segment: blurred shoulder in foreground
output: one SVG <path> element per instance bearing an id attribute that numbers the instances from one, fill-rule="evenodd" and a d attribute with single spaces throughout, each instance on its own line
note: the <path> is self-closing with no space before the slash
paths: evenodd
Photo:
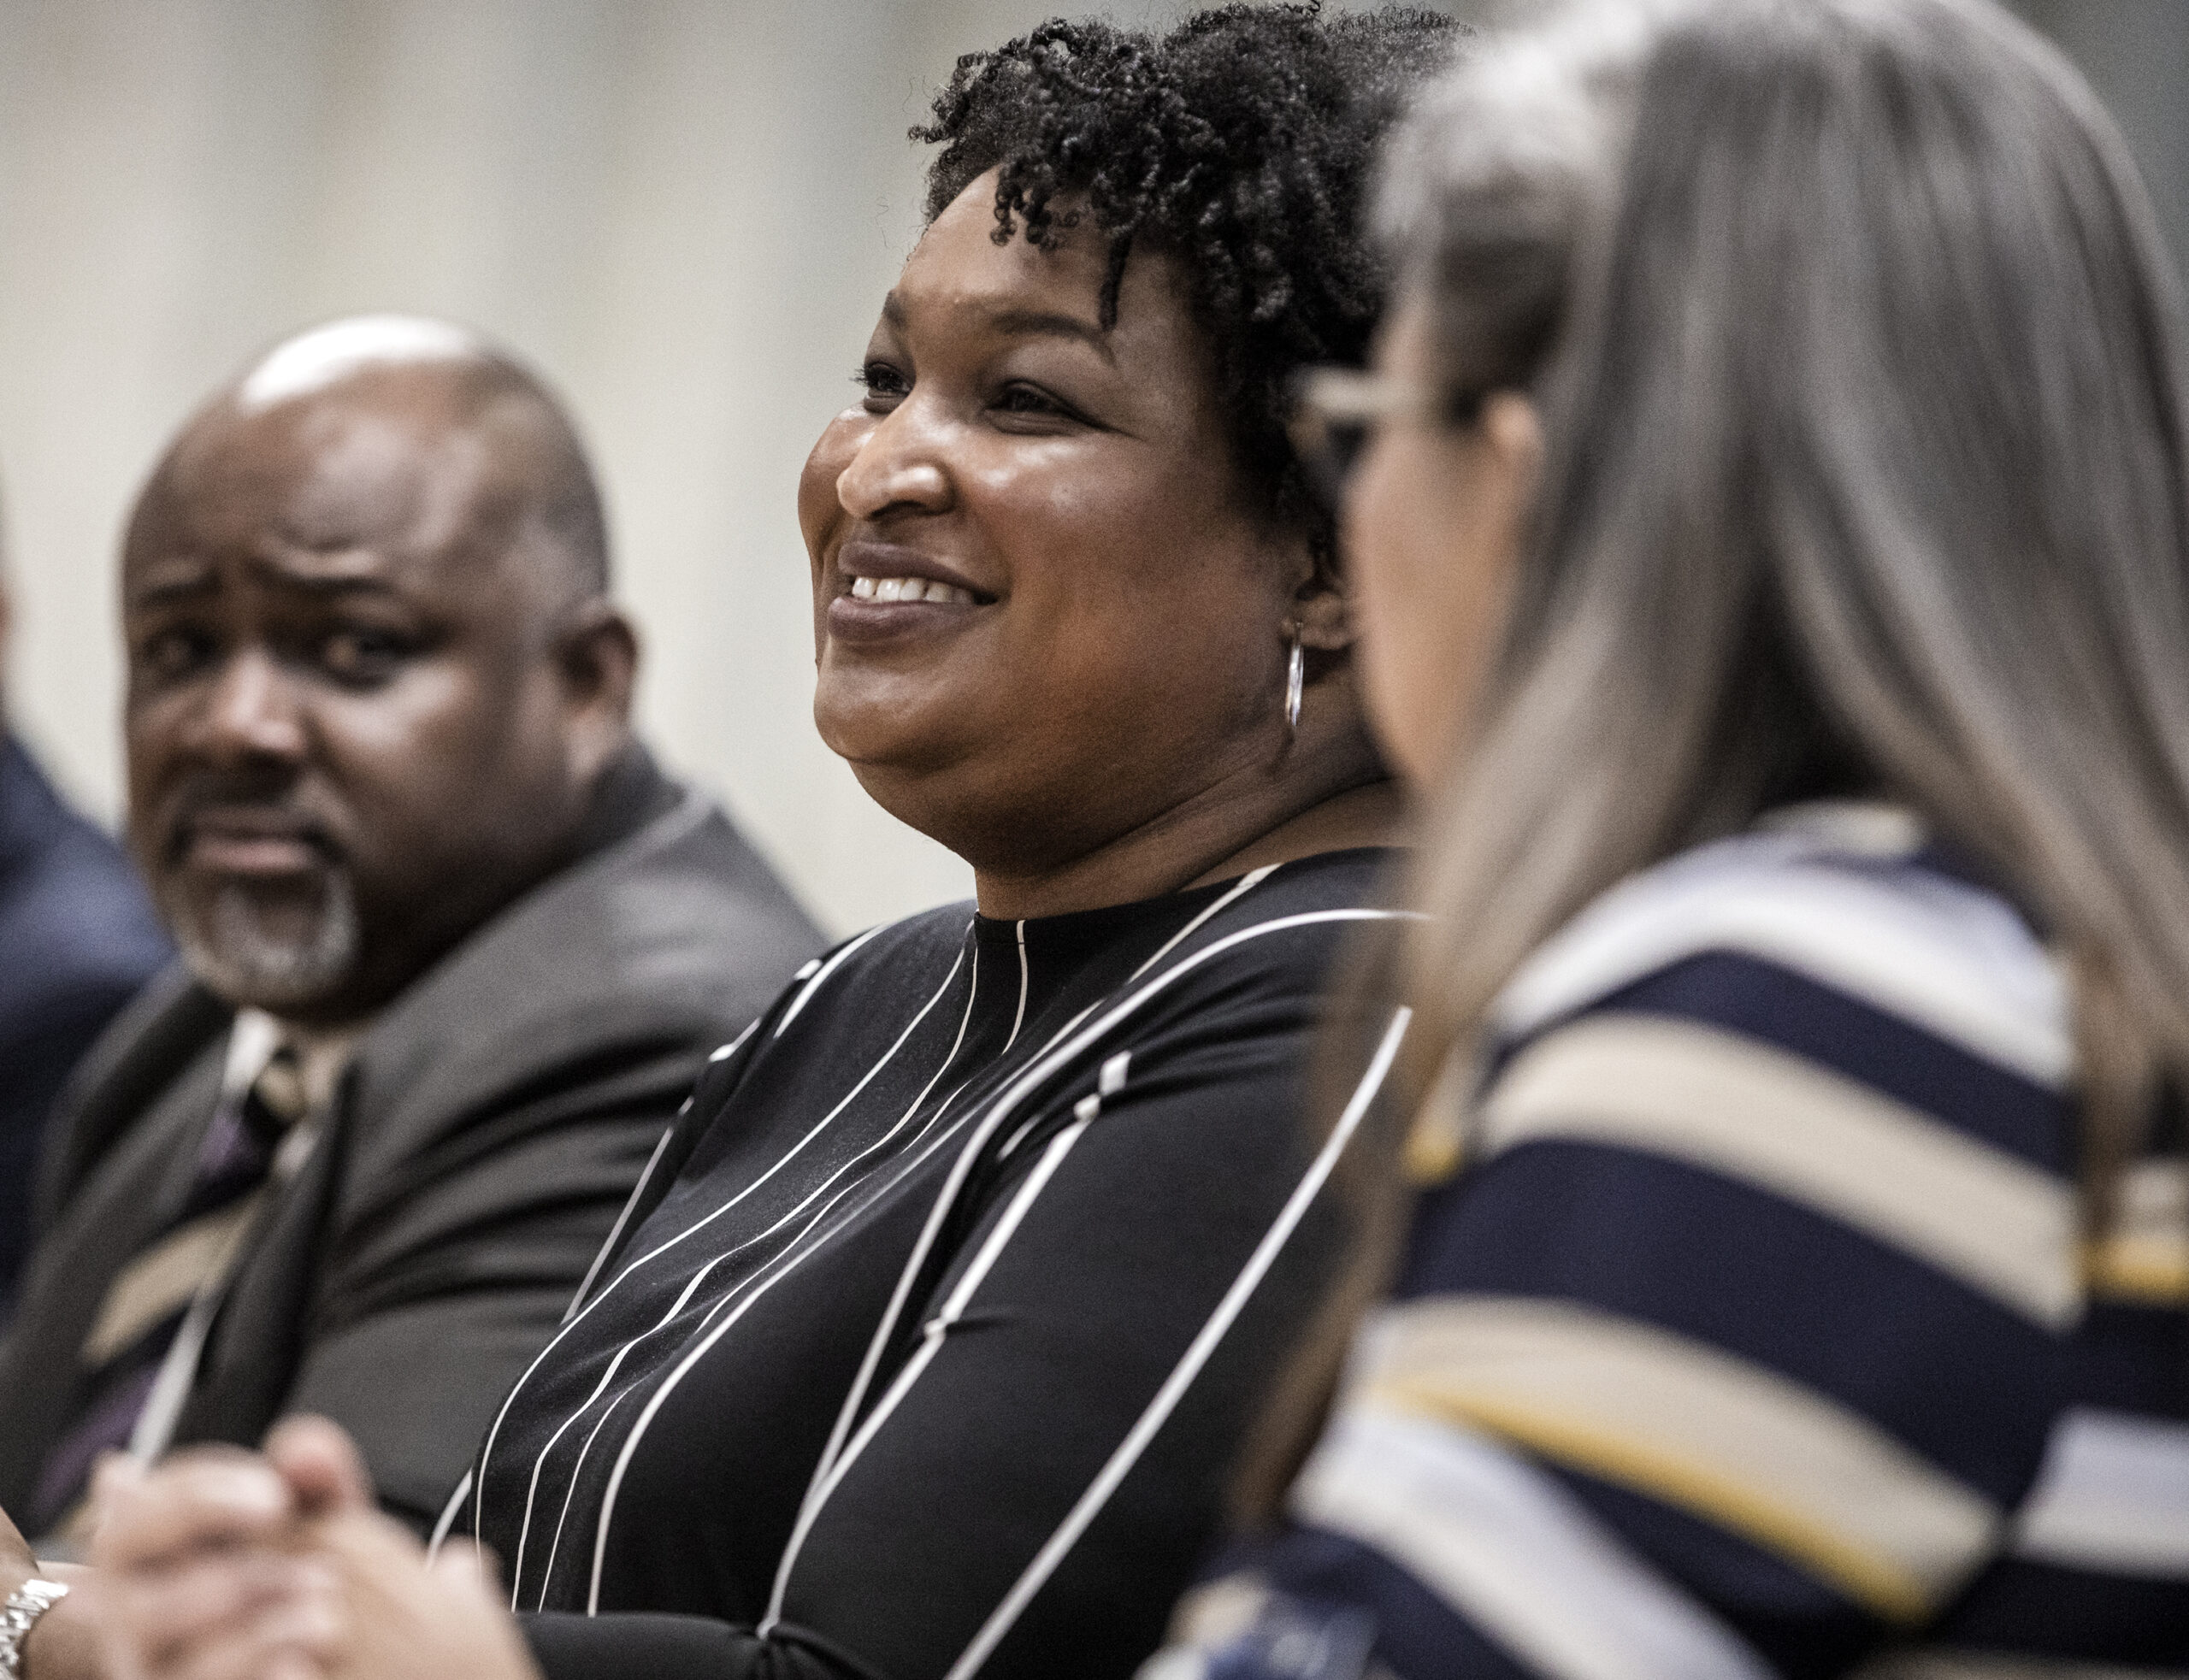
<path id="1" fill-rule="evenodd" d="M 67 1076 L 115 1012 L 169 959 L 173 952 L 121 848 L 62 800 L 19 740 L 0 732 L 0 1322 L 12 1311 L 15 1279 L 29 1243 L 31 1182 L 44 1126 Z"/>

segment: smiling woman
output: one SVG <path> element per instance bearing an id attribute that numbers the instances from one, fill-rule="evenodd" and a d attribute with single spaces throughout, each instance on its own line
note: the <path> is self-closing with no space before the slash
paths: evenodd
<path id="1" fill-rule="evenodd" d="M 831 425 L 807 465 L 800 504 L 815 569 L 821 731 L 882 804 L 972 862 L 986 913 L 1033 916 L 1138 898 L 1184 885 L 1308 809 L 1383 781 L 1341 657 L 1323 659 L 1296 727 L 1282 704 L 1290 645 L 1336 655 L 1348 639 L 1342 592 L 1316 561 L 1313 531 L 1279 520 L 1246 483 L 1228 447 L 1204 341 L 1189 312 L 1180 259 L 1154 247 L 1125 266 L 1109 327 L 1102 325 L 1107 241 L 1083 221 L 1046 247 L 994 239 L 999 170 L 972 181 L 936 218 L 890 297 L 861 373 L 868 397 Z"/>
<path id="2" fill-rule="evenodd" d="M 638 1676 L 1124 1676 L 1148 1648 L 1219 1514 L 1233 1451 L 1342 1253 L 1346 1223 L 1325 1188 L 1405 1035 L 1406 1013 L 1368 1011 L 1342 1116 L 1325 1139 L 1300 1135 L 1301 1062 L 1338 941 L 1373 918 L 1392 797 L 1354 696 L 1347 592 L 1329 519 L 1306 494 L 1283 433 L 1285 392 L 1302 364 L 1361 355 L 1381 297 L 1378 270 L 1352 233 L 1375 143 L 1409 84 L 1443 59 L 1451 27 L 1401 9 L 1325 20 L 1310 7 L 1236 7 L 1195 16 L 1165 38 L 1063 22 L 965 61 L 936 105 L 929 227 L 882 309 L 853 404 L 825 429 L 799 486 L 812 573 L 818 728 L 881 803 L 972 864 L 979 900 L 869 932 L 820 960 L 705 1077 L 559 1336 L 510 1394 L 442 1524 L 497 1553 L 523 1638 L 463 1573 L 432 1575 L 364 1509 L 339 1439 L 292 1434 L 263 1467 L 188 1465 L 110 1498 L 106 1606 L 148 1676 L 310 1658 L 359 1677 Z M 164 1621 L 156 1565 L 201 1518 L 233 1540 L 239 1517 L 311 1570 L 229 1549 L 234 1618 Z M 335 1517 L 292 1532 L 290 1512 L 333 1504 Z M 255 1516 L 216 1489 L 256 1487 Z"/>
<path id="3" fill-rule="evenodd" d="M 1295 274 L 1298 345 L 1256 345 L 1248 321 L 1211 320 L 1209 256 L 1159 225 L 1140 229 L 1066 178 L 1061 209 L 1029 203 L 1024 237 L 1013 237 L 1012 205 L 1027 189 L 1000 157 L 959 187 L 992 105 L 1020 94 L 1013 78 L 1090 63 L 1131 89 L 1130 74 L 1150 74 L 1132 38 L 1083 27 L 1044 32 L 960 80 L 930 137 L 952 140 L 935 172 L 936 215 L 886 304 L 859 375 L 867 397 L 833 422 L 808 461 L 799 504 L 814 570 L 820 730 L 882 804 L 972 863 L 985 914 L 1040 915 L 1145 897 L 1219 874 L 1248 845 L 1260 861 L 1325 849 L 1341 821 L 1366 834 L 1384 809 L 1383 775 L 1353 693 L 1346 610 L 1328 529 L 1266 460 L 1222 370 L 1260 358 L 1264 408 L 1305 351 L 1356 348 L 1366 328 L 1327 274 Z M 1208 61 L 1245 20 L 1189 26 L 1171 55 Z M 1357 46 L 1388 49 L 1429 27 L 1413 18 L 1356 29 Z M 1301 665 L 1301 704 L 1287 705 L 1289 664 Z M 1353 251 L 1342 242 L 1318 262 L 1342 271 Z M 1309 811 L 1321 814 L 1303 844 L 1289 828 Z"/>

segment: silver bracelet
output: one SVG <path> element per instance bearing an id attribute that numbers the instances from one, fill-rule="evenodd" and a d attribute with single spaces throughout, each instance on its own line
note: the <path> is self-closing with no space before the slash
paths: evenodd
<path id="1" fill-rule="evenodd" d="M 38 1619 L 71 1590 L 65 1583 L 33 1577 L 27 1580 L 0 1606 L 0 1680 L 21 1680 L 23 1642 Z"/>

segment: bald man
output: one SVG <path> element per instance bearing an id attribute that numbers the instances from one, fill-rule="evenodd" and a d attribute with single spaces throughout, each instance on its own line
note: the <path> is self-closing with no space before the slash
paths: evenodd
<path id="1" fill-rule="evenodd" d="M 580 445 L 558 406 L 522 368 L 447 324 L 398 316 L 340 321 L 278 346 L 191 420 L 152 475 L 127 528 L 121 567 L 131 842 L 184 960 L 125 1013 L 77 1076 L 40 1169 L 38 1240 L 0 1369 L 0 1502 L 28 1534 L 65 1541 L 97 1455 L 208 1440 L 252 1444 L 284 1412 L 324 1412 L 358 1436 L 388 1509 L 423 1528 L 463 1473 L 502 1394 L 551 1334 L 708 1053 L 746 1027 L 821 939 L 715 807 L 662 776 L 629 731 L 635 639 L 609 598 L 602 510 Z"/>

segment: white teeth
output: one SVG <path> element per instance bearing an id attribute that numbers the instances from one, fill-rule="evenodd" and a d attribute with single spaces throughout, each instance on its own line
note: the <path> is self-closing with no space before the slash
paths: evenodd
<path id="1" fill-rule="evenodd" d="M 850 592 L 853 598 L 882 602 L 929 602 L 973 605 L 976 598 L 969 590 L 937 581 L 916 578 L 876 578 L 861 576 L 853 579 Z"/>

